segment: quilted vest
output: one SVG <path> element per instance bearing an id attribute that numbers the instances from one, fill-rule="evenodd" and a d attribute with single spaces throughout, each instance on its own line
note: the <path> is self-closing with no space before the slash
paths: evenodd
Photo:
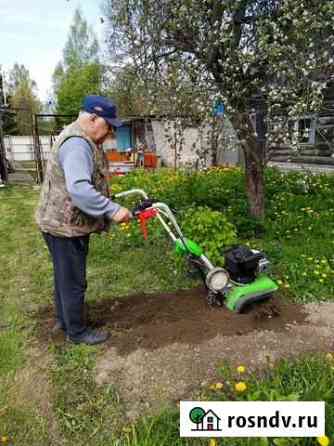
<path id="1" fill-rule="evenodd" d="M 66 188 L 65 177 L 59 162 L 59 150 L 62 144 L 68 139 L 72 137 L 80 137 L 86 140 L 89 144 L 92 150 L 94 163 L 94 169 L 92 177 L 92 183 L 96 189 L 105 196 L 109 197 L 109 191 L 106 178 L 107 168 L 105 156 L 103 150 L 98 148 L 96 144 L 86 135 L 76 120 L 64 129 L 59 135 L 51 149 L 44 180 L 41 191 L 40 200 L 36 213 L 36 221 L 41 230 L 56 236 L 67 237 L 74 237 L 86 235 L 95 232 L 100 232 L 107 229 L 109 224 L 106 218 L 95 218 L 86 214 L 73 205 L 71 198 Z"/>

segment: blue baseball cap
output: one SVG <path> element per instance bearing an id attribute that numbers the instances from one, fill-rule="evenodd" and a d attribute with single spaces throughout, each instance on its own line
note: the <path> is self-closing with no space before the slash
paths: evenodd
<path id="1" fill-rule="evenodd" d="M 89 113 L 93 113 L 100 117 L 104 118 L 107 123 L 115 127 L 121 127 L 123 124 L 123 122 L 117 118 L 117 108 L 114 103 L 110 100 L 104 97 L 95 95 L 89 95 L 84 98 L 83 105 L 83 110 Z"/>

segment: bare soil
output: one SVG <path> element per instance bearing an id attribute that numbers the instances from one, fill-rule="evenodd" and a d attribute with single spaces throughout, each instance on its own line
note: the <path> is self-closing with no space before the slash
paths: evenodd
<path id="1" fill-rule="evenodd" d="M 246 314 L 235 314 L 222 307 L 211 307 L 207 305 L 205 289 L 200 288 L 170 294 L 148 295 L 142 294 L 120 299 L 104 299 L 88 306 L 88 323 L 98 328 L 108 329 L 111 333 L 111 338 L 101 349 L 97 362 L 96 375 L 97 384 L 109 383 L 115 386 L 124 404 L 129 418 L 133 419 L 144 412 L 152 413 L 181 399 L 192 398 L 200 388 L 217 380 L 216 367 L 226 361 L 233 365 L 244 364 L 251 370 L 260 369 L 282 358 L 293 357 L 310 352 L 331 351 L 334 322 L 334 304 L 315 304 L 303 305 L 285 304 L 277 294 L 271 301 L 256 305 Z M 42 308 L 38 315 L 38 336 L 41 342 L 64 342 L 63 336 L 50 336 L 50 328 L 54 323 L 52 306 Z"/>

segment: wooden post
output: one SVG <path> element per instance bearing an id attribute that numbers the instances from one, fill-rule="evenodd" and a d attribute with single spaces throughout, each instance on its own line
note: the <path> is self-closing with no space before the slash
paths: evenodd
<path id="1" fill-rule="evenodd" d="M 2 181 L 5 185 L 8 181 L 8 173 L 6 159 L 6 155 L 4 142 L 3 133 L 3 126 L 2 111 L 0 107 L 0 177 Z M 0 102 L 0 106 L 1 108 L 1 104 Z"/>
<path id="2" fill-rule="evenodd" d="M 176 126 L 176 122 L 175 120 L 174 129 L 174 169 L 176 172 L 177 168 L 177 159 L 178 155 L 177 148 L 177 141 Z"/>
<path id="3" fill-rule="evenodd" d="M 35 113 L 33 116 L 32 114 L 32 123 L 33 143 L 34 149 L 35 161 L 37 176 L 37 183 L 41 185 L 44 179 L 43 166 L 43 165 L 40 140 L 39 137 L 38 121 L 38 117 Z"/>

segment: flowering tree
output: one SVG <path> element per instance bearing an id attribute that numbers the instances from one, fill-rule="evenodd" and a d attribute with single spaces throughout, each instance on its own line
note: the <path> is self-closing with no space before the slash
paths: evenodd
<path id="1" fill-rule="evenodd" d="M 163 0 L 105 0 L 105 8 L 114 55 L 120 50 L 134 61 L 142 74 L 159 79 L 167 73 L 169 64 L 177 62 L 183 75 L 210 93 L 203 96 L 211 100 L 202 103 L 202 96 L 193 98 L 195 105 L 208 111 L 212 106 L 212 100 L 219 100 L 224 102 L 227 113 L 239 138 L 245 155 L 246 185 L 251 214 L 261 218 L 264 213 L 264 186 L 263 173 L 266 157 L 266 149 L 274 139 L 290 137 L 287 133 L 287 119 L 317 110 L 321 106 L 323 88 L 333 71 L 334 26 L 334 2 L 330 0 Z M 275 125 L 270 128 L 267 124 L 274 121 Z"/>

